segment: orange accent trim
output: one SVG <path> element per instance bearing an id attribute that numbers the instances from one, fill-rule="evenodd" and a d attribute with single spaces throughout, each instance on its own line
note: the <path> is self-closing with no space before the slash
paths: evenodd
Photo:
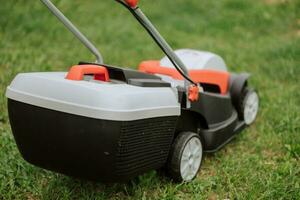
<path id="1" fill-rule="evenodd" d="M 195 85 L 191 85 L 189 88 L 188 95 L 189 100 L 193 102 L 193 101 L 197 101 L 199 98 L 199 87 Z"/>
<path id="2" fill-rule="evenodd" d="M 146 61 L 142 62 L 139 66 L 139 71 L 146 73 L 153 74 L 158 74 L 170 76 L 175 79 L 180 80 L 184 79 L 183 78 L 177 70 L 172 68 L 164 67 L 160 66 L 160 61 L 150 60 L 152 61 Z"/>
<path id="3" fill-rule="evenodd" d="M 225 94 L 228 92 L 228 88 L 230 75 L 228 72 L 219 71 L 215 70 L 191 70 L 190 69 L 189 74 L 192 80 L 197 83 L 204 83 L 209 84 L 216 85 L 220 88 L 221 94 Z M 160 61 L 156 61 L 152 60 L 150 61 L 146 61 L 142 62 L 139 66 L 139 71 L 152 74 L 157 74 L 166 75 L 178 80 L 183 80 L 183 78 L 177 70 L 173 68 L 171 68 L 160 66 Z"/>
<path id="4" fill-rule="evenodd" d="M 132 8 L 135 8 L 137 6 L 138 2 L 138 0 L 125 0 L 128 5 Z"/>
<path id="5" fill-rule="evenodd" d="M 208 84 L 217 85 L 220 89 L 221 94 L 226 94 L 228 91 L 230 74 L 227 72 L 220 71 L 214 70 L 190 70 L 189 73 L 190 76 L 192 80 L 193 80 L 197 83 L 204 83 Z"/>
<path id="6" fill-rule="evenodd" d="M 105 67 L 96 65 L 76 65 L 72 67 L 71 67 L 65 79 L 77 81 L 83 80 L 84 75 L 91 74 L 93 74 L 95 80 L 99 80 L 108 82 L 110 80 L 108 71 Z"/>

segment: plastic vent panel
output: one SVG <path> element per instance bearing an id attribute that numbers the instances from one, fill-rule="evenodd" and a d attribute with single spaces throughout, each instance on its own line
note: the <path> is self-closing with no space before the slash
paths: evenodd
<path id="1" fill-rule="evenodd" d="M 117 158 L 116 173 L 121 176 L 123 175 L 138 174 L 145 171 L 162 167 L 166 162 L 173 138 L 177 119 L 177 117 L 162 117 L 160 118 L 155 118 L 130 122 L 124 122 L 124 123 L 121 129 L 121 134 L 118 151 Z"/>

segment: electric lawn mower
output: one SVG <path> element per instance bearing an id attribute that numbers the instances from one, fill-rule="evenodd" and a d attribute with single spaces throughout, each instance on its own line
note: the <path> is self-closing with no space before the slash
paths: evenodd
<path id="1" fill-rule="evenodd" d="M 239 74 L 229 73 L 225 63 L 221 57 L 212 53 L 187 49 L 174 51 L 163 38 L 138 6 L 138 0 L 115 0 L 129 10 L 132 14 L 145 29 L 166 55 L 162 60 L 155 60 L 145 61 L 140 64 L 138 70 L 117 67 L 105 64 L 101 55 L 95 47 L 49 0 L 41 0 L 62 23 L 96 56 L 97 62 L 81 62 L 73 67 L 67 72 L 50 72 L 24 73 L 18 74 L 7 89 L 8 107 L 10 121 L 12 129 L 18 148 L 25 160 L 39 167 L 79 178 L 109 182 L 123 182 L 148 171 L 162 168 L 166 169 L 168 175 L 176 181 L 190 181 L 195 178 L 199 170 L 204 152 L 215 152 L 232 140 L 234 136 L 246 127 L 254 122 L 259 108 L 259 99 L 257 93 L 248 86 L 249 74 Z"/>

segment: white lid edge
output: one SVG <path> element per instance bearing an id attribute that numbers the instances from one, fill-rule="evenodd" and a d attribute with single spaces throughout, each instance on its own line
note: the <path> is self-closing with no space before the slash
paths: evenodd
<path id="1" fill-rule="evenodd" d="M 61 101 L 56 99 L 50 98 L 34 95 L 14 89 L 8 86 L 6 92 L 6 97 L 13 100 L 35 106 L 53 110 L 66 113 L 87 117 L 97 119 L 117 121 L 130 121 L 150 118 L 172 116 L 179 116 L 181 113 L 180 105 L 176 106 L 171 106 L 167 107 L 165 106 L 161 107 L 157 107 L 145 109 L 116 110 L 110 109 L 101 109 L 94 107 L 80 105 L 73 103 Z"/>

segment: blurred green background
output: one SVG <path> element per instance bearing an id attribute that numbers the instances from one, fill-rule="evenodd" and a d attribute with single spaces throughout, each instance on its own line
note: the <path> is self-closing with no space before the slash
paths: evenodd
<path id="1" fill-rule="evenodd" d="M 0 145 L 0 199 L 171 199 L 300 199 L 300 28 L 300 0 L 221 0 L 217 1 L 205 0 L 141 0 L 141 7 L 175 49 L 182 48 L 200 49 L 217 53 L 224 57 L 231 71 L 253 73 L 251 83 L 259 92 L 261 99 L 261 110 L 256 124 L 245 131 L 226 147 L 217 153 L 206 156 L 201 170 L 196 180 L 188 184 L 175 184 L 153 171 L 141 176 L 126 184 L 105 184 L 80 181 L 37 168 L 27 163 L 21 158 L 12 136 L 6 109 L 5 89 L 17 73 L 36 71 L 65 71 L 79 61 L 93 61 L 94 57 L 51 15 L 39 1 L 11 0 L 0 0 Z M 136 67 L 140 61 L 148 59 L 160 59 L 163 55 L 152 41 L 128 12 L 112 0 L 101 1 L 97 0 L 54 0 L 55 4 L 100 48 L 106 63 L 114 65 Z"/>

